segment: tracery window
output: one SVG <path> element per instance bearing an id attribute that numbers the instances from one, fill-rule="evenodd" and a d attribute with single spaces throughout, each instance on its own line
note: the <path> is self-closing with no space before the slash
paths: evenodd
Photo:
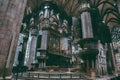
<path id="1" fill-rule="evenodd" d="M 120 46 L 120 26 L 116 26 L 112 28 L 111 34 L 112 36 L 111 35 L 113 43 L 115 49 L 116 48 L 119 46 Z"/>

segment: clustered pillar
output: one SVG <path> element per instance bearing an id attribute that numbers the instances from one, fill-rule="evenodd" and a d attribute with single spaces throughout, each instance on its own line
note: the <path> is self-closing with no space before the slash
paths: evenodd
<path id="1" fill-rule="evenodd" d="M 6 71 L 5 71 L 6 69 L 4 68 L 7 68 L 7 70 L 11 70 L 12 66 L 12 64 L 14 64 L 9 62 L 11 61 L 13 62 L 13 58 L 11 58 L 15 55 L 11 53 L 15 53 L 16 45 L 19 34 L 18 34 L 20 29 L 22 20 L 24 13 L 25 8 L 27 0 L 0 0 L 0 5 L 1 3 L 0 8 L 0 56 L 1 60 L 0 61 L 1 61 L 0 64 L 0 75 L 4 74 L 2 75 L 4 75 Z M 10 74 L 8 73 L 12 71 L 7 71 L 7 74 Z M 10 46 L 14 47 L 10 49 Z M 14 43 L 12 42 L 13 40 L 14 42 Z M 6 65 L 7 63 L 7 67 Z"/>
<path id="2" fill-rule="evenodd" d="M 92 46 L 94 46 L 94 39 L 92 25 L 91 21 L 90 8 L 89 2 L 86 1 L 88 0 L 83 0 L 85 1 L 81 1 L 80 4 L 80 13 L 82 28 L 82 38 L 84 39 L 80 40 L 84 42 L 81 42 L 83 46 L 83 53 L 81 53 L 82 58 L 87 62 L 85 62 L 86 64 L 86 70 L 87 74 L 91 73 L 91 72 L 94 72 L 95 68 L 95 66 L 94 68 L 96 55 L 97 53 L 98 55 L 97 50 L 95 51 L 92 50 Z M 94 73 L 90 74 L 93 76 L 91 77 L 96 76 L 92 74 Z"/>

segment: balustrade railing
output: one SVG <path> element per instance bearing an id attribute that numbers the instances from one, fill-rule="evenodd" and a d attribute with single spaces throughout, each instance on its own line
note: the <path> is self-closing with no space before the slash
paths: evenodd
<path id="1" fill-rule="evenodd" d="M 20 79 L 73 79 L 77 80 L 75 79 L 83 80 L 87 80 L 87 78 L 83 75 L 85 74 L 79 73 L 53 73 L 55 72 L 51 73 L 46 73 L 42 72 L 44 73 L 40 72 L 42 73 L 36 72 L 26 72 L 28 73 L 24 73 L 20 76 L 17 77 Z"/>

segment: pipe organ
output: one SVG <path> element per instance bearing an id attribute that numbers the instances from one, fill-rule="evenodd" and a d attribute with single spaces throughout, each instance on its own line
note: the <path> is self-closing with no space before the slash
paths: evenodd
<path id="1" fill-rule="evenodd" d="M 27 24 L 28 19 L 25 23 L 27 23 L 26 32 L 27 34 L 26 49 L 24 57 L 24 66 L 28 68 L 29 69 L 31 69 L 35 67 L 40 68 L 45 68 L 47 66 L 62 66 L 64 67 L 68 65 L 71 58 L 70 54 L 71 54 L 69 50 L 70 50 L 68 42 L 70 42 L 69 38 L 68 29 L 68 22 L 66 18 L 65 17 L 63 18 L 60 17 L 61 13 L 57 6 L 49 1 L 45 1 L 39 10 L 36 17 L 31 16 L 28 23 Z M 16 67 L 18 64 L 18 56 L 19 52 L 18 48 L 19 48 L 23 49 L 18 45 L 17 47 L 15 59 L 14 64 Z M 20 35 L 24 35 L 25 34 L 25 30 L 24 32 L 20 33 Z M 32 15 L 32 13 L 29 14 Z M 17 43 L 20 44 L 19 42 Z M 21 39 L 21 37 L 19 38 Z"/>
<path id="2" fill-rule="evenodd" d="M 34 10 L 29 10 L 31 9 L 29 6 L 27 13 L 24 17 L 23 21 L 23 25 L 21 26 L 21 30 L 19 36 L 16 52 L 14 60 L 13 69 L 14 70 L 20 69 L 18 67 L 24 66 L 22 67 L 29 70 L 38 69 L 43 69 L 55 66 L 62 67 L 68 67 L 66 68 L 73 67 L 78 67 L 84 70 L 87 74 L 91 73 L 95 74 L 97 69 L 101 69 L 101 70 L 98 70 L 98 74 L 101 74 L 103 63 L 105 62 L 105 63 L 109 62 L 111 64 L 105 64 L 105 69 L 106 67 L 112 71 L 114 68 L 112 67 L 116 67 L 115 65 L 115 61 L 114 61 L 112 65 L 112 60 L 115 60 L 112 47 L 111 42 L 109 30 L 105 24 L 100 21 L 100 24 L 99 21 L 99 15 L 93 15 L 95 14 L 99 14 L 99 10 L 91 7 L 90 8 L 90 4 L 88 0 L 78 0 L 79 6 L 79 11 L 80 17 L 78 19 L 75 15 L 74 18 L 72 15 L 68 17 L 67 13 L 62 9 L 60 8 L 62 7 L 53 3 L 52 4 L 52 0 L 44 0 L 40 7 Z M 108 71 L 109 75 L 110 74 L 113 73 Z M 100 60 L 105 60 L 101 63 Z M 112 51 L 110 51 L 106 50 L 108 49 Z M 105 70 L 107 73 L 107 68 Z M 101 66 L 96 66 L 96 65 L 100 65 Z M 105 57 L 104 58 L 104 59 L 101 58 Z M 105 52 L 104 50 L 105 47 Z"/>

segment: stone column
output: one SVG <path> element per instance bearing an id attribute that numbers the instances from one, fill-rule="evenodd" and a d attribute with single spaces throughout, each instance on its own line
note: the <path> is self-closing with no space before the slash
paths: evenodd
<path id="1" fill-rule="evenodd" d="M 94 66 L 94 58 L 92 61 L 92 69 L 96 68 Z"/>
<path id="2" fill-rule="evenodd" d="M 27 45 L 26 49 L 24 62 L 24 66 L 28 67 L 29 61 L 29 56 L 30 58 L 29 54 L 30 56 L 30 50 L 32 38 L 31 33 L 30 31 L 28 41 L 27 40 Z"/>
<path id="3" fill-rule="evenodd" d="M 88 12 L 82 12 L 81 15 L 82 28 L 83 38 L 93 38 L 93 34 L 91 20 L 90 13 Z"/>
<path id="4" fill-rule="evenodd" d="M 4 75 L 6 71 L 5 71 L 6 69 L 6 67 L 8 71 L 7 72 L 8 75 L 10 71 L 11 72 L 14 58 L 11 57 L 14 57 L 16 45 L 17 44 L 18 36 L 21 25 L 22 19 L 24 14 L 24 10 L 26 5 L 27 0 L 0 0 L 0 77 L 3 74 Z M 12 41 L 14 40 L 13 37 L 14 35 L 15 39 L 14 44 Z M 8 62 L 7 61 L 9 57 L 10 63 Z M 13 48 L 12 49 L 9 47 L 13 46 Z M 13 54 L 12 55 L 10 54 L 9 56 L 9 52 Z M 15 37 L 14 34 L 14 33 L 16 33 Z M 6 66 L 5 68 L 6 64 L 7 62 L 7 67 Z"/>
<path id="5" fill-rule="evenodd" d="M 93 38 L 93 33 L 91 20 L 90 11 L 90 7 L 89 3 L 85 0 L 83 1 L 81 1 L 80 6 L 80 11 L 81 15 L 79 16 L 81 16 L 82 28 L 83 38 Z"/>
<path id="6" fill-rule="evenodd" d="M 114 54 L 112 46 L 112 43 L 106 43 L 107 47 L 107 61 L 108 65 L 107 66 L 108 70 L 108 74 L 113 74 L 115 73 L 116 74 L 117 68 L 116 69 L 116 64 Z M 114 72 L 114 73 L 113 73 L 113 72 Z"/>
<path id="7" fill-rule="evenodd" d="M 47 40 L 48 36 L 48 31 L 44 30 L 42 34 L 43 34 L 42 37 L 41 44 L 41 48 L 42 50 L 46 50 L 47 48 L 47 42 L 48 38 Z"/>
<path id="8" fill-rule="evenodd" d="M 14 46 L 15 39 L 16 33 L 14 33 L 12 39 L 9 52 L 8 55 L 7 61 L 6 64 L 6 68 L 9 68 L 10 65 L 8 64 L 10 64 L 10 60 L 12 55 L 12 50 Z"/>
<path id="9" fill-rule="evenodd" d="M 94 80 L 95 80 L 96 76 L 95 67 L 94 63 L 95 64 L 94 58 L 92 61 L 92 65 L 91 74 L 91 78 Z"/>
<path id="10" fill-rule="evenodd" d="M 19 63 L 18 59 L 20 51 L 21 52 L 22 52 L 22 48 L 23 40 L 24 36 L 23 38 L 23 34 L 20 33 L 19 36 L 18 43 L 17 44 L 16 51 L 14 59 L 13 67 L 16 67 Z"/>
<path id="11" fill-rule="evenodd" d="M 32 38 L 30 48 L 30 52 L 29 56 L 30 55 L 29 60 L 28 64 L 29 63 L 28 67 L 31 68 L 32 68 L 32 64 L 33 66 L 35 62 L 36 48 L 37 44 L 36 46 L 37 42 L 37 36 L 32 36 Z"/>
<path id="12" fill-rule="evenodd" d="M 116 75 L 117 73 L 117 66 L 116 62 L 115 55 L 113 51 L 113 45 L 114 44 L 110 43 L 111 51 L 112 59 L 115 72 Z"/>
<path id="13" fill-rule="evenodd" d="M 29 34 L 29 39 L 28 39 L 26 51 L 25 55 L 24 66 L 28 67 L 28 69 L 31 69 L 32 67 L 33 64 L 34 66 L 36 53 L 37 41 L 37 33 L 36 35 L 32 35 L 31 30 Z"/>
<path id="14" fill-rule="evenodd" d="M 89 61 L 87 58 L 86 63 L 86 71 L 88 75 L 90 72 Z"/>
<path id="15" fill-rule="evenodd" d="M 107 52 L 106 54 L 107 50 L 107 44 L 105 43 L 104 49 L 104 53 L 107 59 L 107 54 Z M 106 64 L 106 71 L 105 69 L 106 73 L 107 74 L 108 74 L 107 65 L 107 60 L 106 61 L 105 66 Z"/>

